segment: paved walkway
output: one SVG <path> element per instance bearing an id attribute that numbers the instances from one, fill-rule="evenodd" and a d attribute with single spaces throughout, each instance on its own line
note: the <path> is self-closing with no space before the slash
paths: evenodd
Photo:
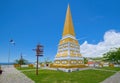
<path id="1" fill-rule="evenodd" d="M 34 81 L 33 81 L 26 76 L 22 73 L 16 69 L 12 66 L 7 67 L 9 66 L 2 66 L 3 73 L 0 75 L 0 83 L 34 83 Z"/>

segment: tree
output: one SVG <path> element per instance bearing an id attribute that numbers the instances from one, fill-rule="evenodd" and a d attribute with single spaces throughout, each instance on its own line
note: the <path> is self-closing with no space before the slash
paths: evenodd
<path id="1" fill-rule="evenodd" d="M 103 55 L 103 56 L 106 62 L 107 61 L 118 64 L 120 64 L 120 48 L 115 48 L 114 50 L 110 50 L 110 51 L 104 54 Z"/>
<path id="2" fill-rule="evenodd" d="M 23 65 L 28 64 L 28 61 L 22 58 L 23 59 L 19 59 L 15 60 L 16 65 L 17 64 L 19 64 Z"/>
<path id="3" fill-rule="evenodd" d="M 88 63 L 88 59 L 84 57 L 84 64 L 87 64 Z"/>

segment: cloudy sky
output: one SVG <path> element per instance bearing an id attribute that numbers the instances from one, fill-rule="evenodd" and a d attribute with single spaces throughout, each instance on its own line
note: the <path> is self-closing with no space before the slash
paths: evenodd
<path id="1" fill-rule="evenodd" d="M 112 49 L 120 47 L 120 32 L 116 32 L 115 30 L 109 30 L 108 32 L 107 30 L 103 36 L 103 41 L 101 41 L 96 44 L 91 44 L 86 41 L 80 46 L 81 48 L 81 54 L 86 57 L 102 57 L 102 55 Z"/>
<path id="2" fill-rule="evenodd" d="M 44 47 L 44 56 L 40 57 L 40 61 L 44 61 L 46 57 L 47 58 L 52 61 L 54 60 L 55 55 L 56 55 L 59 42 L 62 36 L 62 32 L 63 30 L 65 17 L 68 4 L 69 2 L 72 15 L 73 22 L 76 35 L 81 47 L 81 52 L 83 56 L 88 57 L 96 57 L 100 56 L 105 52 L 112 48 L 113 47 L 120 46 L 119 40 L 120 36 L 120 0 L 0 0 L 0 62 L 8 62 L 8 57 L 10 53 L 10 62 L 12 62 L 16 59 L 19 59 L 22 52 L 23 58 L 24 58 L 31 62 L 35 62 L 36 60 L 35 52 L 32 49 L 36 48 L 36 45 L 39 43 L 43 45 Z M 15 43 L 15 45 L 9 45 L 11 39 L 13 39 Z M 10 52 L 9 54 L 9 50 L 10 48 Z"/>

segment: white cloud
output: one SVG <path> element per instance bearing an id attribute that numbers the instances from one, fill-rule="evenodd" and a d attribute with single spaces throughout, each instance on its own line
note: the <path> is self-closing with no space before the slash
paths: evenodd
<path id="1" fill-rule="evenodd" d="M 96 44 L 88 44 L 88 42 L 86 41 L 80 46 L 81 50 L 80 50 L 83 57 L 101 57 L 102 55 L 103 54 L 107 52 L 112 48 L 116 47 L 120 47 L 120 32 L 117 32 L 113 30 L 111 30 L 106 32 L 105 32 L 104 36 L 104 40 L 95 45 Z"/>

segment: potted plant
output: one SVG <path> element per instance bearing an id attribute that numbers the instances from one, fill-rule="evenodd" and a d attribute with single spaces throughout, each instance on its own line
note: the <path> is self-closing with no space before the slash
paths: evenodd
<path id="1" fill-rule="evenodd" d="M 0 66 L 0 74 L 2 74 L 1 65 Z"/>

